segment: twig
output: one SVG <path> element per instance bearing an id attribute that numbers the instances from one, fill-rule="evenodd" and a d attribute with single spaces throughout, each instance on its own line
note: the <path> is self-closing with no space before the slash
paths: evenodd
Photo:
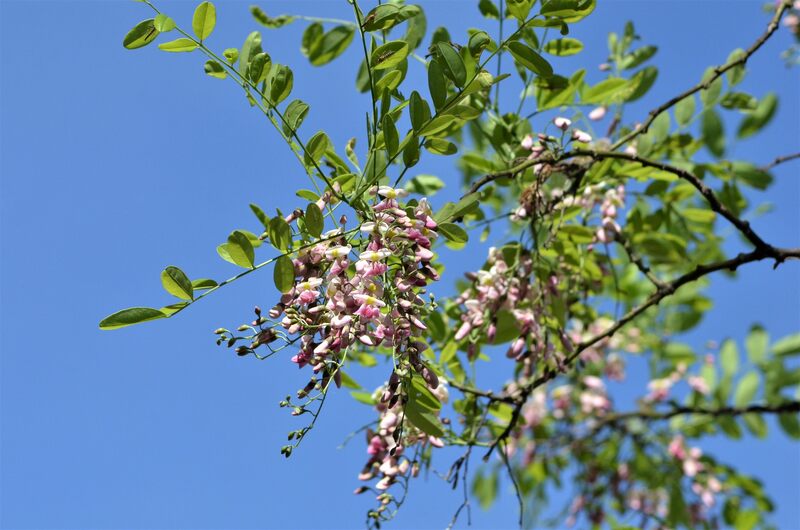
<path id="1" fill-rule="evenodd" d="M 708 78 L 650 111 L 648 117 L 643 124 L 621 138 L 610 148 L 614 150 L 629 142 L 637 136 L 647 131 L 649 127 L 658 116 L 675 105 L 682 100 L 701 90 L 706 89 L 717 79 L 726 72 L 737 66 L 745 64 L 748 60 L 771 36 L 778 28 L 781 17 L 792 5 L 792 0 L 785 0 L 777 7 L 776 12 L 764 32 L 749 48 L 726 63 L 716 67 L 712 70 L 712 74 Z"/>
<path id="2" fill-rule="evenodd" d="M 650 267 L 644 262 L 642 257 L 635 251 L 627 238 L 621 233 L 617 233 L 615 237 L 616 241 L 622 246 L 626 253 L 630 262 L 634 264 L 642 274 L 646 276 L 657 288 L 663 288 L 665 285 L 652 271 Z"/>
<path id="3" fill-rule="evenodd" d="M 775 259 L 777 265 L 789 258 L 800 259 L 800 248 L 792 249 L 784 249 L 769 247 L 774 250 L 769 252 L 764 249 L 757 249 L 749 253 L 742 253 L 735 257 L 730 259 L 705 265 L 698 265 L 691 271 L 657 289 L 649 296 L 647 300 L 629 312 L 605 331 L 575 346 L 572 353 L 565 358 L 561 366 L 564 371 L 575 362 L 583 351 L 600 342 L 611 337 L 633 320 L 648 309 L 658 304 L 665 298 L 673 294 L 681 287 L 714 272 L 725 270 L 735 271 L 740 266 L 749 263 L 766 259 Z M 510 434 L 520 417 L 523 406 L 534 390 L 553 379 L 561 372 L 553 369 L 548 369 L 542 374 L 525 385 L 516 400 L 511 419 L 500 435 L 492 443 L 483 458 L 487 460 L 498 444 Z"/>
<path id="4" fill-rule="evenodd" d="M 800 158 L 800 153 L 794 153 L 794 154 L 776 157 L 772 162 L 762 167 L 762 170 L 767 171 L 771 169 L 780 164 L 793 160 Z"/>

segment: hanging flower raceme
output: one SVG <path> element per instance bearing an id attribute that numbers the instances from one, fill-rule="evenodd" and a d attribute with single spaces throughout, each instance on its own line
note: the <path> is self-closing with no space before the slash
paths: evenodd
<path id="1" fill-rule="evenodd" d="M 309 385 L 297 395 L 307 395 L 315 388 L 324 392 L 331 377 L 338 386 L 341 378 L 340 368 L 349 350 L 356 347 L 386 347 L 392 349 L 395 364 L 429 377 L 429 370 L 419 357 L 424 345 L 418 339 L 426 328 L 425 322 L 430 306 L 423 297 L 428 283 L 438 279 L 438 273 L 431 263 L 435 256 L 431 248 L 438 235 L 431 208 L 426 199 L 408 206 L 399 201 L 409 194 L 404 190 L 381 186 L 370 190 L 375 199 L 367 218 L 358 229 L 346 231 L 341 227 L 310 239 L 306 237 L 291 263 L 293 281 L 265 317 L 259 313 L 251 326 L 242 326 L 240 330 L 251 329 L 256 333 L 250 337 L 221 337 L 219 341 L 253 340 L 249 346 L 241 346 L 236 350 L 241 356 L 253 352 L 262 345 L 274 352 L 285 347 L 298 348 L 290 360 L 302 368 L 310 365 L 314 373 Z M 303 216 L 301 211 L 286 217 L 287 223 L 296 223 Z M 284 344 L 276 349 L 272 345 L 279 341 Z"/>

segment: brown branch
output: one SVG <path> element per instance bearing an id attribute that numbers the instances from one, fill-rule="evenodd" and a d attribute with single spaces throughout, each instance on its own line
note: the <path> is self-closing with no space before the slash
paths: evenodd
<path id="1" fill-rule="evenodd" d="M 648 278 L 652 284 L 659 288 L 665 288 L 665 283 L 658 278 L 652 271 L 650 267 L 644 262 L 642 257 L 638 255 L 626 237 L 621 233 L 617 233 L 615 237 L 616 241 L 620 243 L 627 255 L 630 262 L 634 264 L 642 274 Z"/>
<path id="2" fill-rule="evenodd" d="M 735 58 L 724 64 L 714 68 L 711 76 L 707 79 L 676 96 L 649 112 L 648 117 L 643 124 L 618 140 L 610 149 L 614 150 L 629 142 L 637 136 L 647 131 L 649 127 L 658 116 L 675 105 L 682 100 L 704 89 L 708 89 L 711 84 L 726 72 L 737 66 L 745 64 L 748 60 L 773 34 L 778 29 L 781 17 L 792 5 L 792 0 L 784 0 L 782 4 L 778 7 L 765 32 L 746 50 Z"/>
<path id="3" fill-rule="evenodd" d="M 641 410 L 614 414 L 601 419 L 597 426 L 611 424 L 635 418 L 650 421 L 666 420 L 681 415 L 703 415 L 715 417 L 726 416 L 737 416 L 751 413 L 768 414 L 776 414 L 800 412 L 800 401 L 789 401 L 773 405 L 763 405 L 755 404 L 742 407 L 727 407 L 714 408 L 679 406 L 675 406 L 671 410 L 663 412 Z"/>
<path id="4" fill-rule="evenodd" d="M 776 265 L 790 258 L 800 259 L 800 248 L 792 249 L 781 249 L 769 246 L 769 251 L 763 248 L 758 248 L 749 253 L 742 253 L 735 257 L 730 259 L 706 265 L 698 265 L 691 271 L 657 289 L 641 304 L 630 311 L 605 331 L 575 346 L 572 353 L 565 358 L 561 368 L 565 370 L 572 365 L 585 350 L 598 343 L 613 336 L 622 328 L 650 308 L 657 305 L 665 298 L 673 294 L 681 287 L 714 272 L 725 270 L 735 271 L 741 265 L 766 259 L 776 259 Z M 517 396 L 511 419 L 503 431 L 492 443 L 483 458 L 487 460 L 500 442 L 509 436 L 521 414 L 523 406 L 534 390 L 553 379 L 561 372 L 553 369 L 546 369 L 544 373 L 525 384 Z"/>
<path id="5" fill-rule="evenodd" d="M 500 402 L 512 404 L 516 404 L 516 400 L 511 396 L 496 393 L 492 391 L 486 391 L 463 385 L 457 382 L 448 379 L 448 384 L 452 387 L 464 393 L 470 394 L 479 397 L 486 398 L 494 402 Z"/>
<path id="6" fill-rule="evenodd" d="M 583 150 L 576 150 L 562 155 L 562 159 L 581 156 L 587 156 L 595 160 L 599 160 L 608 158 L 626 160 L 671 173 L 688 182 L 699 191 L 701 195 L 705 198 L 712 210 L 722 216 L 739 230 L 753 245 L 757 249 L 774 254 L 777 260 L 776 249 L 764 241 L 750 226 L 749 222 L 741 219 L 728 210 L 719 200 L 713 190 L 694 174 L 685 170 L 662 162 L 646 159 L 634 154 L 605 151 Z"/>
<path id="7" fill-rule="evenodd" d="M 794 153 L 794 154 L 776 157 L 772 162 L 760 168 L 765 171 L 768 171 L 778 165 L 783 163 L 797 159 L 800 159 L 800 153 Z"/>

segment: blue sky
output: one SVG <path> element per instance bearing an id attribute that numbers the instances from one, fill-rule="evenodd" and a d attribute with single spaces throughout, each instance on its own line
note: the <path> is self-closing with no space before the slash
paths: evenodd
<path id="1" fill-rule="evenodd" d="M 232 229 L 257 227 L 247 205 L 255 201 L 268 210 L 300 203 L 293 190 L 307 185 L 293 158 L 260 113 L 250 110 L 234 84 L 205 77 L 199 54 L 165 54 L 153 46 L 134 52 L 121 48 L 122 37 L 137 21 L 150 16 L 146 6 L 132 2 L 0 2 L 0 221 L 2 240 L 0 407 L 0 526 L 7 528 L 359 528 L 372 499 L 351 496 L 366 453 L 360 437 L 340 451 L 336 447 L 349 432 L 372 419 L 371 411 L 335 394 L 312 436 L 288 462 L 277 453 L 288 431 L 301 426 L 276 404 L 306 380 L 285 357 L 259 363 L 214 346 L 211 330 L 249 320 L 253 304 L 269 306 L 275 295 L 268 270 L 230 286 L 175 319 L 114 332 L 100 332 L 98 319 L 122 307 L 168 303 L 158 276 L 165 265 L 180 265 L 191 277 L 227 278 L 237 270 L 217 257 L 214 249 Z M 604 61 L 606 36 L 631 18 L 646 42 L 661 46 L 656 61 L 662 72 L 650 96 L 630 109 L 637 116 L 699 79 L 704 69 L 753 41 L 767 23 L 758 1 L 606 1 L 574 33 L 587 47 L 565 70 L 578 63 L 594 65 Z M 717 307 L 688 339 L 699 348 L 708 339 L 743 338 L 752 322 L 764 322 L 774 338 L 796 331 L 800 322 L 800 265 L 789 263 L 775 272 L 766 263 L 744 269 L 736 281 L 715 279 L 711 291 Z M 274 59 L 295 68 L 295 96 L 312 105 L 303 131 L 308 135 L 324 127 L 338 146 L 362 131 L 368 100 L 352 90 L 359 52 L 355 46 L 333 64 L 321 69 L 309 66 L 299 52 L 300 23 L 280 31 L 265 31 L 264 46 Z M 800 111 L 798 71 L 785 69 L 778 56 L 791 40 L 783 31 L 754 58 L 743 88 L 758 96 L 775 89 L 782 98 L 779 114 L 762 136 L 732 145 L 734 156 L 761 164 L 799 149 Z M 704 447 L 764 479 L 779 508 L 774 519 L 781 529 L 800 528 L 800 456 L 797 446 L 778 433 L 766 440 L 708 441 Z M 783 246 L 798 246 L 800 165 L 777 168 L 774 188 L 753 198 L 774 203 L 775 212 L 754 222 L 766 239 Z M 418 479 L 394 528 L 442 528 L 461 500 L 432 474 L 427 482 Z M 244 2 L 218 2 L 218 26 L 209 43 L 218 49 L 239 45 L 255 26 Z M 424 1 L 431 28 L 445 23 L 458 41 L 467 27 L 487 27 L 471 1 Z M 270 14 L 289 12 L 350 18 L 346 1 L 262 2 Z M 506 494 L 489 513 L 473 511 L 475 528 L 506 528 L 515 525 L 515 502 Z M 472 251 L 444 256 L 450 277 L 481 264 L 487 249 L 479 245 Z M 429 157 L 419 171 L 439 175 L 455 192 L 460 177 L 448 159 Z M 194 4 L 164 1 L 159 6 L 187 26 Z M 503 358 L 488 364 L 488 380 L 500 380 L 509 368 Z M 641 392 L 645 383 L 630 380 L 621 394 Z M 456 454 L 444 452 L 436 468 L 445 471 Z M 421 70 L 412 64 L 411 82 L 421 83 Z M 510 106 L 517 89 L 503 88 Z M 442 281 L 443 295 L 453 287 Z"/>

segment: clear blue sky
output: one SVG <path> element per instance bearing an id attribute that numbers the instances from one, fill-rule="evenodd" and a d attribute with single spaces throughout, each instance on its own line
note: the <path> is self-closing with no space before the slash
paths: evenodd
<path id="1" fill-rule="evenodd" d="M 226 278 L 237 271 L 214 252 L 232 228 L 256 228 L 246 204 L 254 201 L 269 209 L 295 204 L 294 189 L 306 186 L 294 160 L 261 115 L 248 107 L 233 83 L 206 78 L 199 54 L 165 54 L 153 46 L 134 52 L 121 48 L 127 29 L 150 14 L 146 6 L 132 2 L 0 1 L 0 154 L 2 249 L 0 526 L 7 528 L 360 528 L 372 498 L 351 496 L 365 455 L 361 438 L 339 451 L 335 448 L 348 432 L 372 419 L 371 411 L 335 394 L 313 435 L 288 462 L 277 453 L 288 431 L 301 426 L 276 404 L 306 380 L 285 357 L 260 364 L 214 346 L 211 330 L 248 320 L 252 305 L 269 306 L 275 295 L 269 270 L 226 288 L 175 319 L 114 332 L 98 331 L 98 319 L 122 307 L 168 303 L 158 280 L 161 268 L 174 263 L 194 277 Z M 607 1 L 589 19 L 574 30 L 588 48 L 575 60 L 592 66 L 604 61 L 607 31 L 620 31 L 625 18 L 633 19 L 646 42 L 659 45 L 660 76 L 653 93 L 630 111 L 638 115 L 697 80 L 706 66 L 723 61 L 731 49 L 749 44 L 767 23 L 759 1 Z M 800 266 L 789 263 L 774 273 L 766 263 L 745 269 L 736 282 L 716 280 L 712 289 L 717 308 L 689 338 L 698 348 L 708 339 L 742 338 L 752 322 L 764 322 L 775 338 L 797 330 L 800 323 Z M 367 100 L 352 90 L 359 51 L 354 45 L 343 58 L 323 69 L 312 68 L 299 53 L 300 24 L 280 31 L 265 31 L 265 49 L 295 70 L 295 94 L 312 105 L 304 133 L 326 128 L 338 146 L 361 131 Z M 743 88 L 759 96 L 772 89 L 781 95 L 781 112 L 762 136 L 733 146 L 735 156 L 763 163 L 798 149 L 800 111 L 798 71 L 785 69 L 777 55 L 791 42 L 783 31 L 754 60 Z M 707 441 L 720 457 L 764 479 L 779 508 L 774 520 L 781 529 L 800 528 L 800 453 L 780 433 L 765 440 Z M 777 169 L 777 185 L 757 199 L 774 203 L 775 212 L 754 222 L 763 235 L 781 246 L 800 245 L 800 165 Z M 461 500 L 434 475 L 414 483 L 411 498 L 393 528 L 442 528 Z M 244 2 L 218 2 L 218 27 L 209 42 L 218 49 L 239 45 L 255 26 Z M 465 28 L 483 25 L 473 1 L 424 1 L 431 28 L 444 23 L 459 40 Z M 345 0 L 268 2 L 267 11 L 350 17 Z M 516 503 L 506 495 L 490 513 L 473 512 L 475 528 L 513 528 Z M 485 246 L 444 259 L 452 276 L 483 261 Z M 438 175 L 455 188 L 460 178 L 447 158 L 419 168 Z M 186 26 L 194 5 L 187 2 L 161 2 L 163 8 Z M 500 380 L 509 368 L 504 358 L 490 363 L 488 380 Z M 456 454 L 444 451 L 435 468 L 445 472 Z M 383 374 L 375 373 L 364 381 L 377 384 Z M 412 63 L 412 79 L 419 81 L 421 71 Z M 442 282 L 441 294 L 451 293 L 451 284 Z M 630 381 L 638 393 L 645 385 Z M 517 90 L 503 88 L 510 99 Z"/>

